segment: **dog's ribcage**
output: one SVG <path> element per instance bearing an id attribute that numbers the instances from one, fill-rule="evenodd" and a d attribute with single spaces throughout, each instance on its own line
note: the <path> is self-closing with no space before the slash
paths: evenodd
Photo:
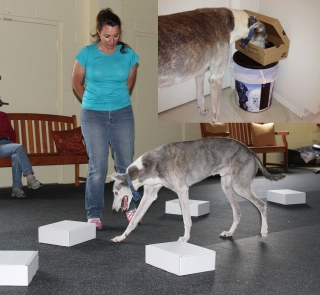
<path id="1" fill-rule="evenodd" d="M 158 21 L 159 34 L 158 41 L 158 83 L 159 87 L 165 87 L 183 82 L 203 73 L 207 70 L 210 64 L 218 68 L 221 60 L 221 54 L 226 54 L 229 58 L 229 49 L 230 33 L 233 29 L 233 13 L 228 9 L 210 9 L 202 9 L 170 15 L 159 16 Z"/>
<path id="2" fill-rule="evenodd" d="M 133 178 L 133 183 L 140 183 L 139 186 L 150 183 L 162 182 L 164 186 L 174 189 L 184 186 L 190 186 L 202 180 L 211 175 L 220 174 L 222 175 L 226 173 L 226 167 L 233 165 L 238 165 L 239 167 L 243 165 L 242 159 L 246 161 L 255 161 L 252 157 L 252 153 L 249 149 L 239 142 L 228 139 L 205 139 L 196 141 L 172 143 L 164 145 L 156 149 L 146 153 L 142 156 L 129 167 L 129 176 L 132 171 L 139 169 L 138 176 Z M 238 157 L 232 157 L 236 153 Z"/>

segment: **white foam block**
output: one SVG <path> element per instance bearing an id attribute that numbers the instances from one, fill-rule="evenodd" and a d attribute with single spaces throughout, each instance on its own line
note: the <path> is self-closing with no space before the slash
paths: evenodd
<path id="1" fill-rule="evenodd" d="M 91 223 L 74 221 L 66 220 L 51 224 L 47 225 L 38 227 L 38 235 L 39 243 L 44 243 L 62 246 L 66 246 L 68 247 L 96 238 L 96 225 Z"/>
<path id="2" fill-rule="evenodd" d="M 190 215 L 193 216 L 199 216 L 204 215 L 210 213 L 210 203 L 209 201 L 189 200 Z M 166 201 L 165 209 L 165 213 L 171 214 L 182 215 L 179 199 L 175 199 L 175 200 Z"/>
<path id="3" fill-rule="evenodd" d="M 267 193 L 267 201 L 269 201 L 285 205 L 300 204 L 306 203 L 306 193 L 287 189 L 284 189 L 280 190 L 268 190 Z"/>
<path id="4" fill-rule="evenodd" d="M 0 286 L 28 286 L 32 280 L 38 269 L 39 258 L 38 255 L 38 251 L 0 251 Z"/>
<path id="5" fill-rule="evenodd" d="M 164 270 L 169 272 L 180 276 L 185 275 L 215 270 L 216 252 L 211 250 L 194 245 L 189 243 L 180 242 L 172 242 L 148 245 L 146 245 L 146 263 Z"/>

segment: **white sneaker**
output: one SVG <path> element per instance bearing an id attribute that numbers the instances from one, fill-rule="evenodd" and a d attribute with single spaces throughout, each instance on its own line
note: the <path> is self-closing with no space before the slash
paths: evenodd
<path id="1" fill-rule="evenodd" d="M 12 191 L 11 196 L 14 197 L 21 198 L 25 198 L 26 196 L 26 195 L 22 189 L 23 188 L 21 188 L 15 187 L 17 188 L 13 188 Z"/>
<path id="2" fill-rule="evenodd" d="M 43 184 L 38 181 L 35 177 L 36 176 L 32 176 L 32 177 L 29 178 L 31 179 L 27 179 L 27 184 L 29 189 L 37 189 L 43 186 Z"/>

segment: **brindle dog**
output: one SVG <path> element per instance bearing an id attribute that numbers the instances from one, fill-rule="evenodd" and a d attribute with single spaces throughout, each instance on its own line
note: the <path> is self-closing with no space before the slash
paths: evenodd
<path id="1" fill-rule="evenodd" d="M 128 167 L 126 174 L 113 173 L 110 177 L 115 180 L 113 189 L 114 197 L 112 209 L 119 212 L 123 198 L 128 198 L 128 205 L 132 201 L 132 192 L 144 185 L 144 194 L 136 213 L 123 234 L 114 238 L 114 242 L 123 241 L 138 224 L 153 201 L 157 199 L 157 194 L 161 187 L 166 187 L 176 192 L 179 198 L 185 230 L 184 235 L 179 241 L 187 242 L 190 237 L 190 232 L 192 223 L 189 208 L 189 197 L 188 192 L 190 186 L 212 175 L 220 174 L 221 178 L 221 184 L 224 192 L 231 205 L 233 212 L 233 223 L 229 231 L 223 231 L 219 236 L 231 238 L 240 220 L 241 212 L 236 196 L 236 194 L 252 202 L 260 211 L 262 223 L 261 228 L 261 235 L 266 237 L 268 230 L 266 212 L 266 204 L 254 194 L 251 188 L 251 184 L 259 167 L 265 177 L 270 180 L 278 180 L 286 176 L 283 174 L 271 175 L 262 164 L 258 156 L 242 143 L 233 139 L 221 138 L 207 138 L 194 141 L 189 141 L 166 144 L 144 154 Z"/>
<path id="2" fill-rule="evenodd" d="M 249 32 L 254 33 L 251 37 L 251 41 L 260 40 L 265 37 L 260 35 L 266 35 L 264 24 L 249 16 L 246 12 L 239 10 L 233 10 L 225 8 L 204 8 L 196 10 L 160 16 L 158 18 L 158 88 L 167 87 L 195 78 L 196 82 L 196 95 L 198 107 L 201 115 L 207 114 L 208 110 L 204 102 L 204 75 L 207 70 L 210 70 L 211 75 L 209 79 L 211 96 L 211 102 L 213 117 L 213 122 L 218 121 L 222 84 L 222 80 L 230 59 L 230 45 L 236 41 L 248 37 Z"/>

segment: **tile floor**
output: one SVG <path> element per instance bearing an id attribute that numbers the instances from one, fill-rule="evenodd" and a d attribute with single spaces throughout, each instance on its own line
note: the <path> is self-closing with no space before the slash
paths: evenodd
<path id="1" fill-rule="evenodd" d="M 221 98 L 219 122 L 292 122 L 301 123 L 320 122 L 320 113 L 315 115 L 313 114 L 303 119 L 302 119 L 281 104 L 274 98 L 270 107 L 270 108 L 262 112 L 256 113 L 247 112 L 238 107 L 235 101 L 235 90 L 229 87 L 230 88 L 223 89 Z M 198 113 L 197 102 L 195 100 L 172 109 L 162 112 L 158 114 L 158 122 L 194 123 L 207 122 L 212 122 L 212 113 L 210 108 L 210 112 L 207 116 L 202 116 Z M 210 107 L 210 99 L 209 95 L 205 97 L 206 102 L 206 106 Z"/>

